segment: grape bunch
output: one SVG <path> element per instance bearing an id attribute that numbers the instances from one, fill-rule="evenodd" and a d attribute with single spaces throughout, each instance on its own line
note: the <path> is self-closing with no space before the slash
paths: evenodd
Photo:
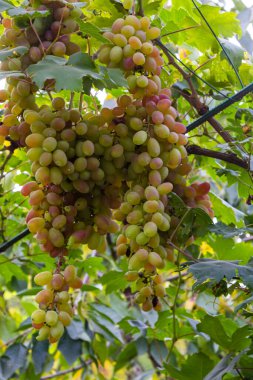
<path id="1" fill-rule="evenodd" d="M 117 254 L 128 258 L 128 271 L 125 277 L 130 281 L 136 281 L 136 289 L 135 300 L 142 305 L 143 310 L 147 311 L 153 308 L 161 310 L 161 298 L 165 296 L 165 290 L 162 284 L 162 279 L 158 271 L 165 267 L 166 261 L 173 259 L 173 251 L 168 243 L 168 238 L 177 227 L 180 221 L 170 213 L 170 208 L 168 202 L 168 195 L 173 190 L 184 200 L 189 207 L 201 207 L 212 217 L 211 203 L 207 194 L 209 189 L 206 183 L 187 186 L 186 177 L 191 169 L 185 146 L 187 144 L 186 127 L 178 120 L 178 113 L 172 105 L 171 91 L 163 88 L 159 77 L 163 60 L 159 51 L 152 41 L 158 37 L 160 33 L 158 28 L 150 27 L 150 21 L 146 17 L 138 18 L 134 14 L 121 19 L 117 19 L 113 24 L 110 32 L 103 35 L 112 42 L 101 47 L 97 58 L 109 67 L 119 67 L 123 69 L 127 79 L 130 96 L 124 95 L 118 100 L 118 104 L 114 112 L 115 116 L 109 128 L 114 130 L 116 139 L 123 148 L 122 153 L 126 163 L 126 176 L 125 189 L 121 205 L 112 215 L 122 224 L 121 232 L 117 240 Z"/>
<path id="2" fill-rule="evenodd" d="M 71 2 L 67 3 L 59 1 L 49 1 L 45 0 L 37 7 L 33 5 L 27 6 L 26 12 L 41 12 L 43 17 L 36 16 L 30 21 L 24 22 L 22 18 L 17 17 L 14 19 L 4 18 L 2 22 L 4 28 L 4 32 L 0 38 L 0 46 L 3 48 L 7 47 L 12 48 L 21 46 L 27 48 L 28 51 L 20 57 L 9 58 L 1 63 L 1 69 L 6 71 L 10 70 L 17 71 L 24 70 L 30 65 L 36 63 L 49 54 L 61 57 L 68 56 L 80 51 L 80 47 L 71 41 L 71 35 L 79 30 L 78 24 L 76 19 L 84 16 L 80 8 L 72 6 Z"/>
<path id="3" fill-rule="evenodd" d="M 8 77 L 6 89 L 0 91 L 0 102 L 4 104 L 4 113 L 0 133 L 0 144 L 7 138 L 25 149 L 31 164 L 32 180 L 24 185 L 21 191 L 27 197 L 31 208 L 26 217 L 27 226 L 38 242 L 40 249 L 55 258 L 56 270 L 42 272 L 36 275 L 34 280 L 37 285 L 45 287 L 34 297 L 40 308 L 32 314 L 32 324 L 39 332 L 37 340 L 49 339 L 52 343 L 58 341 L 73 317 L 73 303 L 71 292 L 82 287 L 82 281 L 73 265 L 69 265 L 68 253 L 72 246 L 87 244 L 90 249 L 103 253 L 106 249 L 106 234 L 117 234 L 116 249 L 118 256 L 126 256 L 128 263 L 128 271 L 124 276 L 135 285 L 135 300 L 145 312 L 154 309 L 158 311 L 162 309 L 162 300 L 166 295 L 161 272 L 168 260 L 173 261 L 175 255 L 168 239 L 180 226 L 180 220 L 170 206 L 169 195 L 174 192 L 190 207 L 200 207 L 212 217 L 211 203 L 208 194 L 210 187 L 206 182 L 188 184 L 187 178 L 191 170 L 186 149 L 187 140 L 185 127 L 181 122 L 177 111 L 174 107 L 170 89 L 162 87 L 160 76 L 164 61 L 153 41 L 160 36 L 160 30 L 152 26 L 148 17 L 138 17 L 132 14 L 114 21 L 111 30 L 104 33 L 109 43 L 102 45 L 97 54 L 98 60 L 109 67 L 123 69 L 128 85 L 125 94 L 119 97 L 114 108 L 104 108 L 92 112 L 71 107 L 60 95 L 52 96 L 54 81 L 46 81 L 43 88 L 39 89 L 28 75 Z M 45 0 L 36 9 L 35 5 L 28 5 L 27 11 L 46 12 L 46 17 L 33 19 L 29 24 L 20 23 L 19 19 L 3 19 L 4 33 L 0 40 L 0 46 L 11 48 L 22 46 L 28 50 L 24 53 L 9 57 L 1 63 L 1 70 L 12 70 L 24 72 L 29 65 L 35 64 L 49 54 L 61 57 L 79 52 L 79 47 L 71 41 L 72 34 L 78 31 L 77 18 L 82 17 L 82 11 L 71 3 Z M 42 90 L 46 94 L 50 88 L 51 101 L 44 104 L 38 101 L 37 94 Z M 132 0 L 124 0 L 125 9 L 132 9 Z"/>
<path id="4" fill-rule="evenodd" d="M 71 302 L 71 294 L 69 293 L 69 289 L 80 289 L 82 285 L 82 280 L 77 276 L 76 269 L 73 265 L 68 265 L 62 272 L 58 270 L 54 274 L 47 270 L 36 275 L 34 279 L 35 284 L 46 287 L 36 295 L 35 300 L 39 305 L 39 310 L 34 311 L 31 316 L 33 327 L 39 331 L 37 338 L 38 341 L 49 339 L 50 343 L 58 341 L 64 332 L 64 327 L 70 325 L 73 315 L 73 308 Z"/>
<path id="5" fill-rule="evenodd" d="M 32 208 L 26 219 L 29 230 L 35 234 L 42 250 L 49 252 L 52 257 L 56 257 L 60 255 L 67 255 L 67 245 L 73 243 L 87 243 L 89 248 L 104 252 L 105 247 L 105 234 L 118 232 L 118 224 L 112 220 L 111 209 L 119 206 L 119 196 L 117 187 L 113 186 L 114 177 L 111 184 L 105 160 L 100 160 L 100 155 L 104 154 L 103 139 L 111 136 L 98 128 L 95 135 L 95 125 L 91 122 L 84 122 L 79 111 L 75 109 L 68 110 L 64 108 L 65 104 L 63 98 L 55 98 L 52 103 L 52 107 L 42 107 L 38 112 L 30 110 L 24 111 L 23 116 L 31 131 L 25 139 L 25 143 L 27 147 L 27 156 L 32 163 L 31 167 L 35 180 L 24 185 L 22 189 L 22 194 L 29 197 L 29 202 Z"/>
<path id="6" fill-rule="evenodd" d="M 1 62 L 0 67 L 1 71 L 16 71 L 25 72 L 26 68 L 40 61 L 48 54 L 61 57 L 68 56 L 80 51 L 80 47 L 75 43 L 71 41 L 71 35 L 78 31 L 78 27 L 77 18 L 84 17 L 81 9 L 73 6 L 71 2 L 68 4 L 58 1 L 45 1 L 37 8 L 31 5 L 27 7 L 27 11 L 49 12 L 46 17 L 35 17 L 32 21 L 25 23 L 17 17 L 15 19 L 5 18 L 1 21 L 4 27 L 4 32 L 0 38 L 0 48 L 7 48 L 12 49 L 16 47 L 23 47 L 27 52 L 23 53 L 14 51 L 13 56 L 9 56 Z M 0 103 L 6 102 L 4 108 L 4 112 L 3 123 L 0 127 L 0 144 L 8 136 L 14 141 L 18 142 L 20 146 L 25 146 L 25 139 L 29 132 L 29 127 L 24 120 L 21 124 L 18 116 L 22 116 L 24 110 L 39 110 L 36 101 L 36 94 L 39 89 L 27 75 L 16 77 L 11 76 L 7 78 L 7 88 L 0 91 Z M 44 88 L 45 90 L 54 88 L 54 81 L 46 80 Z"/>

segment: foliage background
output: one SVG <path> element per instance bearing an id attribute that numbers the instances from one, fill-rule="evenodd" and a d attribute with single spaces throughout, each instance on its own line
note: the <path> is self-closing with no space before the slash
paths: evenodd
<path id="1" fill-rule="evenodd" d="M 27 236 L 0 254 L 0 351 L 0 379 L 38 380 L 55 378 L 64 379 L 165 379 L 188 380 L 253 379 L 253 333 L 252 326 L 253 256 L 252 160 L 253 97 L 251 92 L 239 102 L 235 103 L 215 117 L 223 128 L 235 141 L 224 141 L 208 122 L 189 132 L 190 144 L 230 155 L 235 155 L 247 164 L 246 168 L 203 155 L 192 155 L 193 170 L 188 181 L 210 181 L 212 188 L 211 197 L 216 218 L 212 227 L 202 213 L 189 219 L 185 236 L 194 230 L 199 237 L 186 251 L 200 262 L 185 262 L 180 254 L 176 264 L 170 262 L 165 269 L 167 281 L 167 295 L 162 312 L 142 312 L 134 305 L 131 290 L 123 277 L 127 267 L 125 259 L 116 258 L 114 250 L 115 236 L 108 237 L 108 250 L 104 256 L 85 248 L 70 251 L 70 263 L 75 260 L 85 284 L 76 299 L 76 317 L 57 346 L 35 340 L 29 315 L 36 309 L 33 297 L 37 290 L 31 278 L 42 269 L 51 269 L 54 260 L 40 251 L 32 237 Z M 199 100 L 211 109 L 253 81 L 252 53 L 253 42 L 247 28 L 253 19 L 253 10 L 247 7 L 239 0 L 235 0 L 232 11 L 224 12 L 215 1 L 197 2 L 204 18 L 199 14 L 191 0 L 173 0 L 171 6 L 165 6 L 165 1 L 142 0 L 144 13 L 152 18 L 153 24 L 161 28 L 162 42 L 166 56 L 176 55 L 176 63 L 188 73 L 185 65 L 193 71 L 190 81 L 183 78 L 175 64 L 165 64 L 161 76 L 164 84 L 172 86 L 175 103 L 186 126 L 196 119 L 201 110 L 193 106 L 188 96 L 192 91 L 191 82 Z M 94 103 L 100 104 L 101 96 L 97 91 L 106 88 L 106 105 L 113 103 L 113 98 L 123 93 L 125 81 L 118 70 L 109 71 L 88 59 L 81 68 L 78 61 L 68 68 L 69 75 L 62 80 L 66 62 L 57 59 L 53 61 L 40 63 L 32 66 L 34 80 L 39 83 L 52 72 L 62 93 L 68 98 L 69 90 L 79 91 L 83 84 L 85 104 L 92 110 Z M 5 243 L 24 230 L 28 203 L 20 193 L 20 188 L 30 177 L 30 165 L 23 150 L 9 151 L 7 142 L 0 155 L 0 239 Z M 91 0 L 83 9 L 85 21 L 80 23 L 81 35 L 74 36 L 74 42 L 81 44 L 83 53 L 95 54 L 103 40 L 100 31 L 110 27 L 114 20 L 126 14 L 119 0 Z M 16 14 L 21 15 L 22 5 L 16 3 Z M 0 11 L 6 11 L 6 2 L 0 1 Z M 46 102 L 46 96 L 42 93 L 39 101 Z M 78 104 L 79 97 L 75 95 L 74 104 Z M 231 63 L 227 60 L 224 50 L 228 53 Z M 208 27 L 206 21 L 211 25 L 214 35 Z"/>

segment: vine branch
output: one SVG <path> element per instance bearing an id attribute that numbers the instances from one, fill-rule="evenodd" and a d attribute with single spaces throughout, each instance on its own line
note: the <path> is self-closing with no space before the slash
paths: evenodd
<path id="1" fill-rule="evenodd" d="M 54 374 L 48 375 L 40 378 L 40 380 L 44 380 L 53 379 L 53 378 L 62 376 L 66 374 L 77 372 L 78 370 L 82 369 L 86 366 L 92 362 L 90 361 L 84 363 L 83 364 L 76 367 L 71 368 L 66 370 L 57 372 Z"/>
<path id="2" fill-rule="evenodd" d="M 236 165 L 245 169 L 248 169 L 248 162 L 245 161 L 237 157 L 236 154 L 232 153 L 227 153 L 219 152 L 203 148 L 199 146 L 195 145 L 189 145 L 186 147 L 188 154 L 192 154 L 209 157 L 218 159 L 232 164 Z"/>

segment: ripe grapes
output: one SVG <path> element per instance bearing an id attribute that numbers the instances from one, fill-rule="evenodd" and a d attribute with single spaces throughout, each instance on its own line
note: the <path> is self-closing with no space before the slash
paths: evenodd
<path id="1" fill-rule="evenodd" d="M 40 249 L 55 258 L 56 268 L 51 271 L 39 272 L 34 279 L 35 284 L 44 288 L 34 297 L 40 308 L 32 314 L 32 324 L 38 331 L 37 340 L 49 339 L 52 344 L 60 339 L 73 316 L 73 301 L 68 289 L 78 289 L 82 287 L 82 279 L 78 277 L 76 267 L 69 263 L 68 253 L 71 247 L 85 244 L 92 250 L 102 253 L 106 251 L 106 234 L 117 234 L 116 249 L 118 256 L 126 256 L 128 263 L 128 271 L 125 275 L 127 280 L 135 283 L 135 301 L 142 306 L 143 311 L 160 310 L 166 293 L 160 272 L 168 261 L 174 261 L 174 253 L 168 241 L 180 228 L 180 220 L 168 201 L 171 192 L 176 193 L 185 203 L 187 207 L 200 207 L 212 217 L 213 213 L 208 193 L 210 187 L 208 183 L 187 183 L 187 177 L 191 170 L 185 146 L 187 142 L 186 128 L 178 119 L 178 112 L 172 105 L 173 100 L 170 89 L 162 88 L 160 76 L 163 59 L 153 41 L 160 36 L 160 29 L 152 26 L 149 18 L 131 15 L 115 20 L 110 31 L 103 34 L 109 42 L 102 45 L 97 54 L 98 60 L 110 68 L 122 68 L 127 80 L 127 93 L 119 97 L 114 109 L 104 108 L 92 112 L 74 108 L 59 94 L 54 94 L 54 81 L 47 81 L 40 90 L 29 76 L 18 75 L 7 79 L 6 89 L 0 91 L 0 102 L 4 104 L 4 113 L 0 133 L 0 143 L 7 137 L 25 148 L 34 179 L 23 186 L 21 193 L 27 197 L 31 208 L 26 217 L 27 227 L 37 240 Z M 7 18 L 3 19 L 4 33 L 0 40 L 2 48 L 27 47 L 27 53 L 10 57 L 1 63 L 1 70 L 21 71 L 45 58 L 47 54 L 63 57 L 72 55 L 81 49 L 71 41 L 71 35 L 78 31 L 77 18 L 82 17 L 82 11 L 70 3 L 43 1 L 42 9 L 50 13 L 44 24 L 40 18 L 34 19 L 31 25 L 21 28 Z M 52 92 L 50 102 L 37 101 L 37 93 L 48 89 Z M 134 4 L 132 0 L 123 0 L 124 9 L 131 10 Z"/>

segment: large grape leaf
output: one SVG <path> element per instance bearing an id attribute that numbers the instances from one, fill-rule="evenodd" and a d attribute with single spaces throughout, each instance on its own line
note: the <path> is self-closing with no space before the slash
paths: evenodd
<path id="1" fill-rule="evenodd" d="M 209 357 L 203 353 L 195 353 L 194 355 L 189 355 L 187 359 L 183 364 L 180 370 L 176 368 L 171 364 L 165 364 L 165 367 L 173 378 L 180 380 L 202 380 L 206 374 L 210 371 L 213 365 L 213 361 Z"/>
<path id="2" fill-rule="evenodd" d="M 226 224 L 228 224 L 232 223 L 240 227 L 243 227 L 243 219 L 246 215 L 241 211 L 235 208 L 223 199 L 221 198 L 217 195 L 210 191 L 209 195 L 212 202 L 213 207 L 215 214 L 216 217 L 222 222 Z"/>
<path id="3" fill-rule="evenodd" d="M 238 265 L 238 261 L 233 261 L 216 260 L 204 259 L 195 264 L 190 265 L 188 271 L 193 274 L 196 280 L 194 287 L 200 285 L 209 280 L 214 280 L 215 283 L 219 283 L 221 280 L 225 278 L 229 281 L 235 277 L 239 277 L 248 288 L 253 289 L 253 267 L 248 266 Z"/>
<path id="4" fill-rule="evenodd" d="M 55 57 L 49 56 L 42 60 L 36 64 L 29 67 L 27 71 L 31 76 L 36 84 L 41 88 L 43 88 L 45 81 L 50 79 L 55 81 L 55 88 L 57 92 L 64 89 L 72 91 L 83 91 L 83 77 L 89 77 L 95 79 L 101 79 L 101 75 L 97 72 L 96 68 L 91 59 L 87 54 L 81 53 L 77 53 L 72 55 L 67 63 L 65 63 L 65 60 L 55 62 Z"/>
<path id="5" fill-rule="evenodd" d="M 232 238 L 238 236 L 244 235 L 248 233 L 249 233 L 253 234 L 253 228 L 246 227 L 244 228 L 237 228 L 233 225 L 227 225 L 221 222 L 219 222 L 215 224 L 211 226 L 210 226 L 209 230 L 217 235 L 222 235 L 225 239 Z"/>

